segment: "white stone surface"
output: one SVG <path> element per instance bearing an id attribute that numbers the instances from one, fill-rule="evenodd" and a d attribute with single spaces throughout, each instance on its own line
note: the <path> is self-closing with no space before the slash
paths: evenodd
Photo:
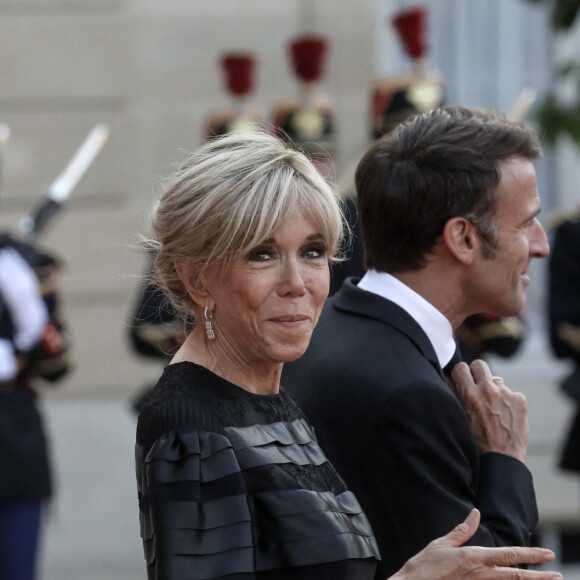
<path id="1" fill-rule="evenodd" d="M 138 523 L 138 507 L 134 468 L 135 420 L 124 399 L 116 398 L 104 400 L 60 401 L 46 404 L 47 423 L 52 434 L 52 445 L 57 484 L 57 493 L 50 508 L 43 541 L 42 580 L 138 580 L 146 576 Z"/>

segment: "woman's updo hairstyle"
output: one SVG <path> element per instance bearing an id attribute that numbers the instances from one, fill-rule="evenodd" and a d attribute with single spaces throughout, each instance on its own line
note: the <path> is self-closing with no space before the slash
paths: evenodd
<path id="1" fill-rule="evenodd" d="M 301 210 L 315 222 L 327 242 L 333 260 L 339 259 L 337 255 L 343 232 L 343 219 L 336 191 L 318 172 L 306 156 L 287 143 L 265 132 L 233 133 L 211 140 L 198 149 L 169 180 L 152 212 L 150 246 L 156 254 L 154 283 L 160 285 L 179 312 L 186 317 L 196 309 L 176 271 L 176 262 L 180 261 L 189 267 L 191 272 L 200 275 L 209 267 L 225 268 L 233 257 L 244 254 L 270 237 L 297 210 Z"/>

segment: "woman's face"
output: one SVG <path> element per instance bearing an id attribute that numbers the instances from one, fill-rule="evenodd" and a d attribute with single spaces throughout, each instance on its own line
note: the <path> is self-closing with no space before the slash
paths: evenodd
<path id="1" fill-rule="evenodd" d="M 301 212 L 296 212 L 271 236 L 245 255 L 238 256 L 224 272 L 209 274 L 205 286 L 214 305 L 212 324 L 217 338 L 212 343 L 212 349 L 225 349 L 224 354 L 230 360 L 253 367 L 291 361 L 299 357 L 305 352 L 329 289 L 329 250 L 327 242 L 314 222 Z"/>

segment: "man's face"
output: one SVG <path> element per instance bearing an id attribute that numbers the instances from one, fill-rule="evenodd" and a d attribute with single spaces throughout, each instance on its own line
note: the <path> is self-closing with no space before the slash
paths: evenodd
<path id="1" fill-rule="evenodd" d="M 469 293 L 473 299 L 474 312 L 483 312 L 503 316 L 515 316 L 523 310 L 526 302 L 525 290 L 530 281 L 527 274 L 532 258 L 543 258 L 549 255 L 549 244 L 545 233 L 537 218 L 540 208 L 540 201 L 537 189 L 536 176 L 533 164 L 525 158 L 514 158 L 500 162 L 501 179 L 497 192 L 497 204 L 494 216 L 498 234 L 498 241 L 496 253 L 493 258 L 485 258 L 480 252 L 473 264 L 474 274 L 471 280 Z"/>

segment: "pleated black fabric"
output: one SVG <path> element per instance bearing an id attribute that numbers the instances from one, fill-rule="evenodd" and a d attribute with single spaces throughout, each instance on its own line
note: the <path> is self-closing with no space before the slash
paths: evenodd
<path id="1" fill-rule="evenodd" d="M 307 579 L 332 574 L 333 580 L 370 580 L 374 578 L 378 549 L 367 519 L 353 494 L 349 492 L 322 452 L 306 419 L 286 392 L 266 397 L 249 393 L 193 363 L 179 363 L 167 367 L 161 379 L 143 406 L 137 429 L 136 459 L 141 529 L 149 580 L 213 580 L 226 577 L 230 580 Z"/>

